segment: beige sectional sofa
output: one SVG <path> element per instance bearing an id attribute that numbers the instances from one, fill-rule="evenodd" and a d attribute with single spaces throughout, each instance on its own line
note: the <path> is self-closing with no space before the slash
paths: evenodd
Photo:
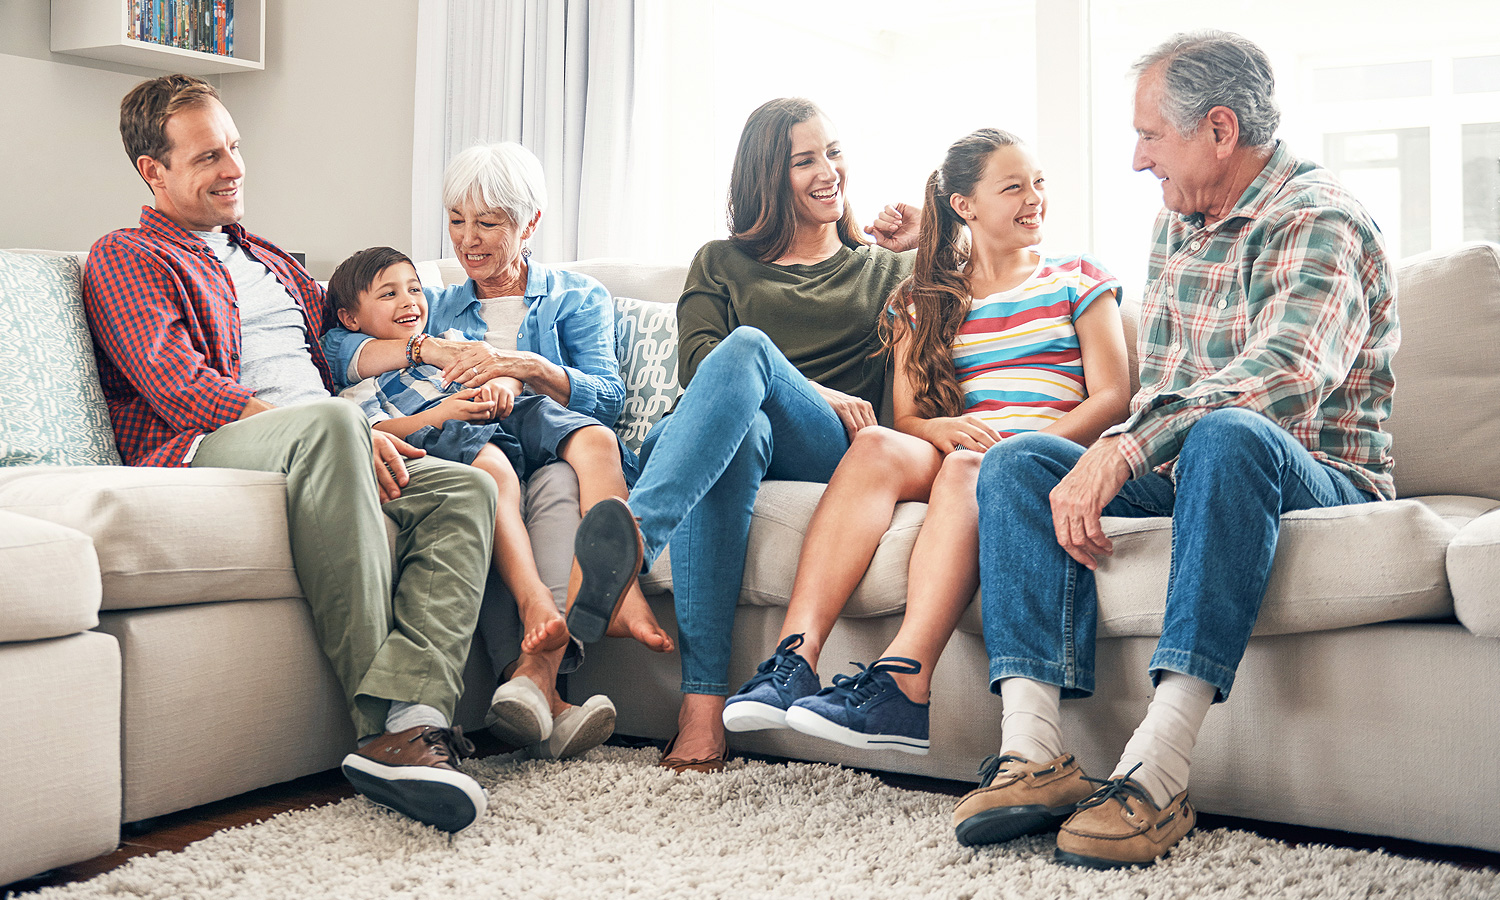
<path id="1" fill-rule="evenodd" d="M 0 774 L 0 883 L 111 850 L 121 822 L 138 821 L 335 766 L 353 740 L 338 686 L 317 646 L 290 560 L 280 477 L 239 471 L 138 469 L 109 465 L 12 465 L 0 469 L 0 699 L 7 711 L 9 764 Z M 1476 244 L 1402 265 L 1399 306 L 1404 332 L 1393 421 L 1400 502 L 1290 514 L 1266 605 L 1230 702 L 1211 711 L 1196 755 L 1192 794 L 1205 811 L 1500 851 L 1500 335 L 1500 246 Z M 1099 693 L 1065 705 L 1066 732 L 1089 772 L 1107 771 L 1150 699 L 1146 667 L 1160 622 L 1170 531 L 1169 520 L 1111 521 L 1118 553 L 1100 569 Z M 986 690 L 987 667 L 975 605 L 948 646 L 933 682 L 932 754 L 862 753 L 786 731 L 732 735 L 732 749 L 969 780 L 999 738 L 999 701 Z M 686 268 L 597 259 L 569 266 L 596 276 L 616 295 L 629 400 L 619 428 L 635 444 L 676 393 L 672 309 Z M 768 482 L 757 502 L 729 677 L 738 683 L 774 648 L 803 531 L 822 486 Z M 625 640 L 605 640 L 568 686 L 575 697 L 603 691 L 615 699 L 619 733 L 665 739 L 674 731 L 679 674 L 676 656 L 654 655 Z M 823 655 L 826 680 L 844 660 L 868 661 L 879 653 L 899 625 L 910 551 L 925 506 L 904 503 Z M 494 680 L 484 653 L 473 653 L 459 721 L 476 727 Z M 670 568 L 664 556 L 644 582 L 660 619 L 671 624 Z M 450 260 L 420 266 L 426 283 L 462 277 Z M 85 359 L 89 349 L 75 332 L 60 344 Z M 14 411 L 8 380 L 0 378 L 0 413 Z M 17 315 L 13 299 L 0 290 L 0 317 Z M 7 268 L 26 256 L 0 253 L 0 288 Z M 63 294 L 78 289 L 60 264 Z M 0 457 L 16 456 L 0 428 Z"/>

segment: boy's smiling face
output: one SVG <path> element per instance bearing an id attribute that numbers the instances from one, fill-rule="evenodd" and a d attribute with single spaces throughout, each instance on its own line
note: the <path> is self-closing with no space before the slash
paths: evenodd
<path id="1" fill-rule="evenodd" d="M 427 323 L 428 310 L 424 292 L 414 267 L 409 263 L 397 262 L 379 272 L 369 286 L 359 293 L 357 313 L 339 310 L 339 319 L 347 330 L 361 332 L 374 338 L 405 340 L 424 331 Z"/>

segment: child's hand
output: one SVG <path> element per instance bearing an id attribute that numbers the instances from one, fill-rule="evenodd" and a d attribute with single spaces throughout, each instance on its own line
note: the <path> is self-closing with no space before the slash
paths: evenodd
<path id="1" fill-rule="evenodd" d="M 956 417 L 941 417 L 927 420 L 922 436 L 944 453 L 951 453 L 958 449 L 968 449 L 982 452 L 1002 439 L 999 433 L 977 416 L 963 415 Z"/>
<path id="2" fill-rule="evenodd" d="M 517 393 L 517 389 L 512 379 L 504 378 L 497 378 L 486 383 L 477 389 L 479 399 L 495 404 L 492 418 L 496 420 L 503 419 L 511 414 Z"/>
<path id="3" fill-rule="evenodd" d="M 481 397 L 482 388 L 470 388 L 453 393 L 441 401 L 436 408 L 444 421 L 453 420 L 476 422 L 487 422 L 496 418 L 495 401 Z"/>

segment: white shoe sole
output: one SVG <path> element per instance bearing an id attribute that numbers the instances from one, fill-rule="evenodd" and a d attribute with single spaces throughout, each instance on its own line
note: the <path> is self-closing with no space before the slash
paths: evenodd
<path id="1" fill-rule="evenodd" d="M 346 756 L 341 767 L 345 776 L 357 791 L 371 801 L 423 823 L 450 833 L 463 830 L 484 814 L 488 800 L 483 790 L 474 779 L 458 771 L 425 766 L 388 766 L 352 752 Z"/>
<path id="2" fill-rule="evenodd" d="M 742 732 L 788 728 L 786 710 L 762 702 L 745 700 L 727 704 L 722 715 L 725 730 L 735 732 Z"/>
<path id="3" fill-rule="evenodd" d="M 616 718 L 616 710 L 609 698 L 603 695 L 595 695 L 579 706 L 571 707 L 554 718 L 553 732 L 548 740 L 528 746 L 528 755 L 533 758 L 548 759 L 569 759 L 601 744 L 613 734 Z"/>
<path id="4" fill-rule="evenodd" d="M 541 688 L 525 676 L 517 676 L 499 686 L 492 697 L 492 705 L 483 723 L 494 736 L 515 746 L 522 747 L 548 740 L 553 731 L 554 725 L 549 704 Z"/>
<path id="5" fill-rule="evenodd" d="M 859 749 L 886 750 L 896 750 L 915 755 L 928 755 L 930 741 L 901 735 L 865 734 L 830 721 L 803 707 L 794 706 L 786 712 L 786 725 L 799 732 Z"/>

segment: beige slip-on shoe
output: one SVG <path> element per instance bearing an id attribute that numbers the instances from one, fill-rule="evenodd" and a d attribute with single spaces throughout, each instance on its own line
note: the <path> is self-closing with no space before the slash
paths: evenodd
<path id="1" fill-rule="evenodd" d="M 543 690 L 526 676 L 516 676 L 500 685 L 492 696 L 492 704 L 484 722 L 493 736 L 516 747 L 525 747 L 548 739 L 553 732 L 554 724 L 549 702 Z"/>
<path id="2" fill-rule="evenodd" d="M 552 732 L 548 740 L 527 746 L 528 757 L 538 759 L 565 759 L 574 757 L 601 744 L 613 734 L 616 717 L 616 710 L 611 700 L 605 695 L 594 695 L 580 705 L 571 707 L 554 717 Z"/>

